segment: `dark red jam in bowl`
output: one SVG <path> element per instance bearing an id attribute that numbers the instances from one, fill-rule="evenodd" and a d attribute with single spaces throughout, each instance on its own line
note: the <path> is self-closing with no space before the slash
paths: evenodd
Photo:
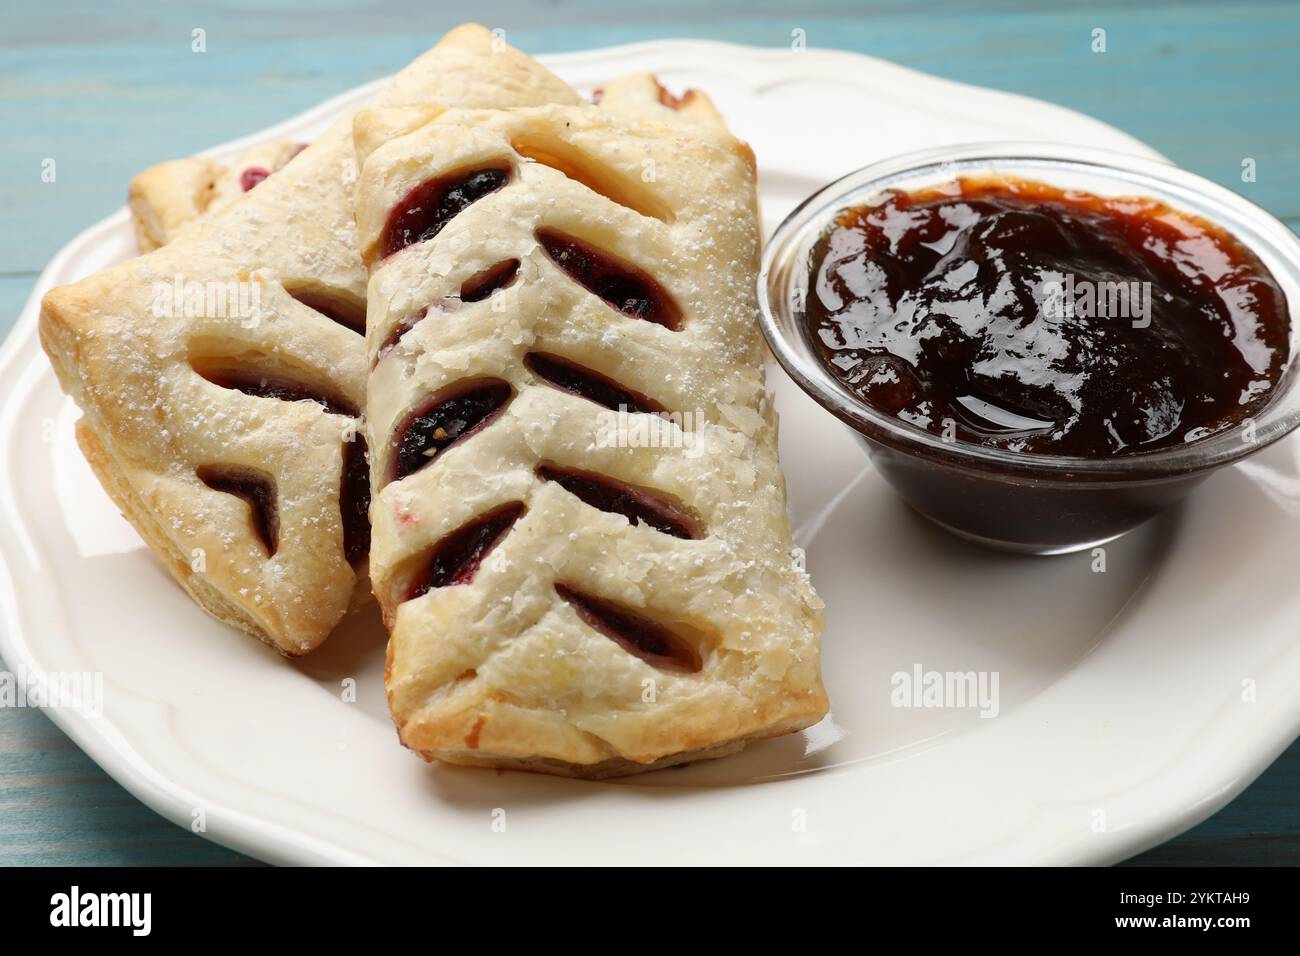
<path id="1" fill-rule="evenodd" d="M 966 178 L 916 192 L 886 191 L 868 203 L 843 210 L 813 248 L 804 322 L 829 372 L 868 406 L 947 439 L 1036 454 L 1102 458 L 1179 446 L 1241 424 L 1268 403 L 1288 364 L 1290 327 L 1285 294 L 1263 263 L 1230 233 L 1201 219 L 1149 198 L 1104 198 L 1020 178 Z"/>

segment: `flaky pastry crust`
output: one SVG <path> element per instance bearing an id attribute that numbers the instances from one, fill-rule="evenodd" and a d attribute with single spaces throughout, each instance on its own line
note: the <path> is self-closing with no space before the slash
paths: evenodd
<path id="1" fill-rule="evenodd" d="M 505 111 L 369 111 L 357 116 L 355 131 L 362 170 L 355 199 L 360 245 L 372 268 L 368 300 L 368 416 L 374 498 L 371 567 L 374 590 L 391 628 L 386 679 L 391 709 L 403 743 L 432 760 L 588 777 L 612 776 L 732 753 L 751 740 L 787 733 L 815 724 L 828 709 L 818 670 L 822 608 L 793 552 L 777 449 L 777 420 L 765 387 L 755 294 L 760 232 L 752 153 L 726 131 L 701 93 L 688 117 L 679 115 L 654 81 L 638 78 L 608 87 L 599 107 L 551 106 Z M 673 300 L 681 314 L 677 329 L 627 314 L 565 272 L 538 237 L 549 231 L 574 238 L 608 259 L 636 267 Z M 508 382 L 510 398 L 496 417 L 410 473 L 394 471 L 411 417 L 431 401 L 477 382 Z M 432 237 L 394 252 L 388 247 L 393 211 L 427 182 L 454 181 L 480 169 L 507 170 L 508 183 L 464 207 Z M 528 361 L 538 353 L 558 356 L 683 415 L 664 428 L 656 448 L 609 430 L 658 418 L 641 410 L 623 417 L 538 375 Z M 699 523 L 695 537 L 682 537 L 590 503 L 544 475 L 547 467 L 575 470 L 676 503 Z M 566 594 L 576 591 L 668 629 L 698 656 L 694 669 L 673 669 L 585 616 Z M 426 589 L 417 585 L 476 521 L 517 510 L 519 515 L 474 568 Z M 484 299 L 464 302 L 466 283 L 517 259 L 516 277 Z"/>
<path id="2" fill-rule="evenodd" d="M 190 227 L 179 221 L 194 210 L 178 199 L 178 235 L 172 237 L 167 212 L 158 213 L 160 249 L 48 294 L 41 306 L 40 337 L 63 387 L 84 411 L 77 431 L 96 472 L 123 512 L 187 591 L 214 617 L 254 634 L 286 654 L 303 654 L 321 643 L 347 611 L 369 593 L 364 557 L 355 565 L 346 558 L 341 504 L 346 458 L 364 402 L 366 363 L 362 335 L 327 315 L 364 314 L 366 275 L 358 254 L 351 195 L 356 175 L 350 116 L 340 120 L 280 170 L 213 215 L 198 215 Z M 475 25 L 454 29 L 431 51 L 400 72 L 379 103 L 396 107 L 432 102 L 484 107 L 576 101 L 576 95 L 548 71 Z M 266 384 L 283 378 L 334 403 L 268 397 Z M 212 170 L 192 170 L 174 192 L 190 196 Z M 231 370 L 244 377 L 232 387 Z"/>
<path id="3" fill-rule="evenodd" d="M 148 252 L 170 242 L 198 223 L 221 212 L 257 185 L 264 177 L 279 171 L 306 146 L 294 142 L 278 140 L 260 144 L 248 150 L 228 165 L 203 157 L 192 157 L 160 163 L 137 175 L 129 184 L 128 203 L 139 252 Z"/>

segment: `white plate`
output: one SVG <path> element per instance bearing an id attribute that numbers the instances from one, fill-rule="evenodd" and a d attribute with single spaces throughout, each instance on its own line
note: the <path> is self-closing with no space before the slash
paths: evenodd
<path id="1" fill-rule="evenodd" d="M 104 673 L 103 716 L 56 708 L 50 715 L 104 768 L 150 806 L 188 828 L 200 810 L 208 838 L 274 862 L 675 863 L 1091 863 L 1116 861 L 1174 835 L 1228 802 L 1288 744 L 1300 723 L 1300 599 L 1293 581 L 1300 544 L 1300 445 L 1292 439 L 1209 481 L 1183 509 L 1109 546 L 1106 573 L 1093 573 L 1091 556 L 1018 559 L 963 544 L 914 517 L 882 484 L 844 430 L 773 371 L 783 421 L 782 450 L 799 538 L 828 611 L 824 648 L 833 715 L 803 735 L 758 745 L 738 757 L 611 784 L 428 766 L 398 746 L 382 700 L 382 634 L 374 618 L 357 623 L 296 665 L 206 617 L 182 595 L 100 490 L 72 443 L 73 406 L 61 394 L 36 342 L 39 295 L 133 252 L 125 210 L 78 237 L 51 262 L 0 358 L 0 652 L 11 670 Z M 1114 129 L 1056 106 L 939 80 L 850 53 L 759 50 L 702 42 L 661 42 L 546 58 L 560 74 L 586 90 L 619 73 L 653 69 L 673 88 L 705 87 L 760 158 L 768 230 L 801 198 L 833 177 L 889 154 L 964 140 L 1048 139 L 1150 153 Z M 924 670 L 998 672 L 1000 713 L 987 720 L 973 710 L 891 707 L 891 674 Z M 309 138 L 372 90 L 367 86 L 253 138 Z M 357 680 L 358 702 L 341 701 L 341 682 Z M 213 151 L 232 157 L 243 143 Z"/>

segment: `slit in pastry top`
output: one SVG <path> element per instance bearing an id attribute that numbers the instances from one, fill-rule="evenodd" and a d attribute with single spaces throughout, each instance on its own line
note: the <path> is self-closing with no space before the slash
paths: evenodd
<path id="1" fill-rule="evenodd" d="M 253 469 L 234 466 L 206 465 L 199 467 L 196 472 L 198 478 L 211 489 L 240 498 L 249 506 L 253 530 L 265 549 L 268 557 L 274 556 L 278 549 L 279 523 L 274 482 L 269 475 Z"/>
<path id="2" fill-rule="evenodd" d="M 421 567 L 407 588 L 405 599 L 412 600 L 434 589 L 471 583 L 488 554 L 501 543 L 527 508 L 522 502 L 510 502 L 472 520 L 443 537 L 427 555 Z"/>
<path id="3" fill-rule="evenodd" d="M 536 237 L 554 264 L 574 281 L 624 315 L 657 324 L 675 332 L 680 329 L 682 318 L 679 307 L 665 289 L 645 271 L 598 249 L 588 243 L 554 229 L 543 227 L 536 230 Z"/>
<path id="4" fill-rule="evenodd" d="M 364 303 L 359 303 L 342 293 L 317 288 L 286 286 L 285 291 L 296 301 L 315 312 L 360 335 L 364 335 L 366 328 L 366 308 Z"/>
<path id="5" fill-rule="evenodd" d="M 662 493 L 633 486 L 609 477 L 591 472 L 566 468 L 550 463 L 542 463 L 536 467 L 536 473 L 542 480 L 556 483 L 587 504 L 599 510 L 624 516 L 634 525 L 645 525 L 667 535 L 684 539 L 697 539 L 703 536 L 697 519 Z"/>
<path id="6" fill-rule="evenodd" d="M 524 359 L 524 364 L 532 373 L 550 386 L 593 402 L 613 411 L 624 410 L 635 413 L 661 414 L 666 411 L 665 407 L 656 401 L 624 386 L 607 376 L 557 355 L 543 352 L 529 352 Z"/>
<path id="7" fill-rule="evenodd" d="M 513 284 L 519 273 L 521 262 L 516 258 L 511 258 L 489 267 L 465 280 L 459 289 L 459 299 L 465 303 L 474 303 L 488 298 L 495 292 L 506 288 Z"/>
<path id="8" fill-rule="evenodd" d="M 674 217 L 671 209 L 638 182 L 588 155 L 584 151 L 559 137 L 548 137 L 533 135 L 521 135 L 512 139 L 511 146 L 520 156 L 555 170 L 610 200 L 641 215 L 657 219 L 665 223 L 671 223 Z"/>
<path id="9" fill-rule="evenodd" d="M 474 303 L 489 298 L 493 293 L 511 287 L 518 277 L 521 263 L 519 259 L 513 258 L 495 264 L 467 278 L 460 287 L 458 297 L 462 303 Z M 440 312 L 445 310 L 426 307 L 418 312 L 403 319 L 396 323 L 377 351 L 374 364 L 381 360 L 398 345 L 406 334 L 422 321 L 428 317 L 431 311 Z"/>
<path id="10" fill-rule="evenodd" d="M 364 438 L 358 431 L 344 445 L 340 498 L 340 513 L 343 531 L 343 546 L 346 560 L 354 566 L 367 557 L 370 549 L 371 529 L 369 518 L 371 495 L 367 444 Z"/>
<path id="11" fill-rule="evenodd" d="M 249 396 L 290 402 L 311 401 L 320 405 L 326 412 L 354 418 L 359 416 L 359 409 L 344 397 L 296 377 L 292 372 L 258 367 L 270 364 L 264 360 L 238 356 L 196 356 L 191 358 L 191 366 L 196 373 L 209 382 L 220 387 L 238 391 Z"/>
<path id="12" fill-rule="evenodd" d="M 558 595 L 574 609 L 580 619 L 594 630 L 609 638 L 629 652 L 657 669 L 682 673 L 695 673 L 701 671 L 702 663 L 699 653 L 690 641 L 666 627 L 614 602 L 595 597 L 569 585 L 556 582 L 555 589 Z"/>
<path id="13" fill-rule="evenodd" d="M 505 165 L 478 168 L 431 179 L 417 186 L 405 195 L 391 211 L 379 244 L 379 257 L 386 258 L 409 246 L 433 238 L 456 216 L 475 202 L 507 185 L 511 177 L 511 169 Z"/>
<path id="14" fill-rule="evenodd" d="M 409 413 L 398 428 L 393 438 L 387 478 L 389 482 L 400 480 L 418 471 L 451 446 L 467 439 L 489 425 L 503 412 L 513 395 L 512 387 L 501 379 L 478 379 L 460 383 L 443 390 Z"/>

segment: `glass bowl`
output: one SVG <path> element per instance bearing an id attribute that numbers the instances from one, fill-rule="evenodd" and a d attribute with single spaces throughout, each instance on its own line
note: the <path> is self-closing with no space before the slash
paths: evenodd
<path id="1" fill-rule="evenodd" d="M 854 431 L 880 474 L 916 511 L 958 535 L 1001 548 L 1036 554 L 1063 553 L 1100 545 L 1137 526 L 1179 500 L 1216 469 L 1237 462 L 1285 436 L 1300 424 L 1300 393 L 1295 359 L 1300 349 L 1300 239 L 1268 213 L 1229 190 L 1164 162 L 1109 151 L 1056 144 L 1007 142 L 970 145 L 917 152 L 875 163 L 837 180 L 807 199 L 780 224 L 764 253 L 758 284 L 762 328 L 773 354 L 793 380 L 819 404 Z M 808 299 L 812 247 L 842 209 L 869 201 L 886 188 L 913 192 L 964 176 L 1024 178 L 1106 197 L 1149 197 L 1213 223 L 1228 231 L 1259 257 L 1283 290 L 1291 317 L 1290 360 L 1269 401 L 1245 427 L 1234 427 L 1177 447 L 1103 458 L 1086 458 L 1016 452 L 963 441 L 953 441 L 871 408 L 825 369 L 805 326 L 803 305 Z"/>

